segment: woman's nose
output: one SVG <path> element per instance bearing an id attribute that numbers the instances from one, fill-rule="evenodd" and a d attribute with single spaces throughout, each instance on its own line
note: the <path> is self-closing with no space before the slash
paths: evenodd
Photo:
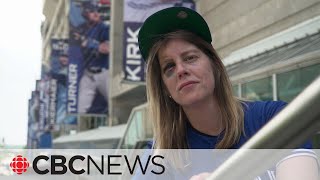
<path id="1" fill-rule="evenodd" d="M 179 78 L 183 78 L 185 76 L 189 74 L 187 69 L 183 63 L 177 63 L 176 66 L 176 71 L 177 75 Z"/>

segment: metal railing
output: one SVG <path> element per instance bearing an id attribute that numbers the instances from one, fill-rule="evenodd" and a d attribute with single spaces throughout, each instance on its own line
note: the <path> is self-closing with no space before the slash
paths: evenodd
<path id="1" fill-rule="evenodd" d="M 236 152 L 226 161 L 209 176 L 208 180 L 232 180 L 241 178 L 242 179 L 253 179 L 266 169 L 272 165 L 275 165 L 278 159 L 283 155 L 281 150 L 274 153 L 276 151 L 263 151 L 264 155 L 269 158 L 262 163 L 260 158 L 253 158 L 249 150 L 250 149 L 292 149 L 296 148 L 317 132 L 320 130 L 320 77 L 319 77 L 300 94 L 282 111 L 276 116 L 264 127 Z M 245 160 L 248 164 L 248 160 L 251 162 L 245 167 L 242 165 Z"/>

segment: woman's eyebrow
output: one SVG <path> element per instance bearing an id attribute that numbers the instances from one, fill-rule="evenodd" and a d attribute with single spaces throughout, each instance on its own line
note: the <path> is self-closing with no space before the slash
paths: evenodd
<path id="1" fill-rule="evenodd" d="M 191 49 L 186 51 L 180 54 L 183 56 L 184 56 L 190 53 L 198 53 L 201 51 L 197 49 Z"/>
<path id="2" fill-rule="evenodd" d="M 167 64 L 173 61 L 169 58 L 165 58 L 161 60 L 159 58 L 159 64 L 161 68 L 162 68 Z"/>
<path id="3" fill-rule="evenodd" d="M 172 59 L 167 57 L 166 55 L 162 56 L 160 55 L 158 56 L 159 64 L 162 68 L 162 65 L 167 64 L 167 63 L 172 61 Z M 189 49 L 181 53 L 181 56 L 185 56 L 189 54 L 190 53 L 199 53 L 200 51 L 199 49 L 195 49 L 191 48 L 193 49 Z"/>

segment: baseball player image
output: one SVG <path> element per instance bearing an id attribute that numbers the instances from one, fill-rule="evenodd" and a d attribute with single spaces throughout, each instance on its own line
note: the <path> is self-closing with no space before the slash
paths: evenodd
<path id="1" fill-rule="evenodd" d="M 81 62 L 79 73 L 78 102 L 78 113 L 82 114 L 89 113 L 103 113 L 107 112 L 108 81 L 109 57 L 109 26 L 104 23 L 98 11 L 98 4 L 94 1 L 85 1 L 81 3 L 81 15 L 83 18 L 83 22 L 71 31 L 71 35 L 73 40 L 77 41 L 80 46 L 83 62 Z"/>

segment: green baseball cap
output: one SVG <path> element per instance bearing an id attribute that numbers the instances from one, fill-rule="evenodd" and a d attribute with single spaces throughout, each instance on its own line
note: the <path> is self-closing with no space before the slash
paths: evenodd
<path id="1" fill-rule="evenodd" d="M 146 61 L 150 50 L 154 44 L 158 39 L 158 38 L 167 33 L 172 32 L 179 30 L 184 30 L 189 31 L 197 35 L 208 43 L 212 42 L 211 34 L 208 26 L 206 22 L 200 14 L 193 10 L 188 8 L 182 7 L 170 7 L 172 8 L 167 8 L 159 11 L 150 16 L 146 19 L 139 32 L 138 37 L 138 42 L 141 54 L 144 60 Z"/>

